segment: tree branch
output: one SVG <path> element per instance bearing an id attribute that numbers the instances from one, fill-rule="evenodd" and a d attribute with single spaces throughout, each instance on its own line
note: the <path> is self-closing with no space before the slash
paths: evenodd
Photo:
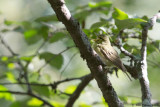
<path id="1" fill-rule="evenodd" d="M 142 106 L 144 107 L 148 106 L 146 107 L 152 107 L 151 100 L 151 95 L 149 87 L 149 82 L 148 78 L 147 74 L 148 76 L 147 69 L 147 58 L 146 60 L 147 56 L 147 39 L 148 29 L 153 26 L 156 22 L 157 18 L 160 18 L 160 13 L 157 14 L 150 19 L 147 25 L 144 26 L 142 30 L 142 39 L 141 54 L 141 71 L 140 69 L 141 77 L 139 79 L 141 85 L 142 97 Z"/>
<path id="2" fill-rule="evenodd" d="M 131 59 L 136 60 L 135 56 L 131 53 L 124 49 L 122 45 L 120 43 L 120 39 L 122 35 L 123 31 L 124 30 L 121 30 L 118 35 L 117 40 L 118 38 L 118 42 L 114 44 L 117 46 L 118 46 L 118 47 L 123 54 L 130 57 Z"/>
<path id="3" fill-rule="evenodd" d="M 32 91 L 29 83 L 28 74 L 27 68 L 29 64 L 29 62 L 25 65 L 27 66 L 23 66 L 23 64 L 22 64 L 20 59 L 18 57 L 18 61 L 17 62 L 23 71 L 24 73 L 24 78 L 26 82 L 28 87 L 28 91 L 31 92 Z M 11 48 L 4 40 L 0 35 L 0 38 L 2 43 L 8 50 L 12 55 L 13 56 L 17 56 L 19 55 L 15 53 Z"/>
<path id="4" fill-rule="evenodd" d="M 148 27 L 144 27 L 142 31 L 142 40 L 141 55 L 141 71 L 140 69 L 141 77 L 139 79 L 141 85 L 142 97 L 142 105 L 143 107 L 147 106 L 149 107 L 153 106 L 151 104 L 151 95 L 149 87 L 149 83 L 147 71 L 147 59 L 146 61 L 147 53 L 147 39 Z"/>
<path id="5" fill-rule="evenodd" d="M 81 82 L 78 86 L 76 90 L 74 92 L 70 97 L 66 105 L 66 107 L 72 107 L 74 103 L 78 98 L 83 90 L 93 78 L 94 77 L 90 74 L 87 75 L 83 78 Z"/>
<path id="6" fill-rule="evenodd" d="M 11 91 L 0 91 L 0 93 L 10 93 L 18 95 L 28 95 L 36 98 L 42 101 L 44 105 L 48 105 L 50 107 L 55 107 L 49 103 L 49 102 L 38 96 L 32 93 L 25 92 Z"/>
<path id="7" fill-rule="evenodd" d="M 69 65 L 73 59 L 78 53 L 77 51 L 76 53 L 74 53 L 64 68 L 61 72 L 60 75 L 60 80 L 64 72 Z"/>
<path id="8" fill-rule="evenodd" d="M 87 37 L 84 33 L 80 27 L 79 23 L 71 16 L 71 14 L 68 9 L 64 3 L 64 0 L 48 0 L 48 1 L 51 5 L 51 6 L 55 12 L 59 21 L 61 21 L 65 26 L 67 30 L 70 34 L 77 47 L 78 47 L 80 51 L 81 57 L 87 61 L 87 64 L 90 69 L 93 76 L 96 80 L 98 85 L 102 92 L 105 100 L 108 104 L 111 107 L 123 107 L 123 104 L 119 99 L 110 82 L 108 78 L 103 71 L 102 62 L 94 50 L 91 48 L 90 43 Z"/>
<path id="9" fill-rule="evenodd" d="M 85 79 L 87 75 L 84 76 L 75 78 L 67 78 L 63 80 L 57 81 L 53 83 L 48 84 L 44 84 L 40 83 L 42 84 L 38 83 L 29 83 L 31 87 L 32 86 L 49 86 L 53 88 L 54 89 L 56 89 L 58 85 L 62 83 L 71 81 L 76 80 L 82 80 L 83 82 L 84 77 Z M 27 85 L 27 83 L 19 82 L 21 83 L 0 83 L 0 85 Z M 92 74 L 87 74 L 90 75 Z"/>
<path id="10" fill-rule="evenodd" d="M 11 48 L 5 41 L 1 35 L 0 36 L 1 42 L 8 50 L 11 54 L 12 56 L 16 56 L 17 55 Z"/>
<path id="11" fill-rule="evenodd" d="M 122 38 L 123 30 L 122 30 L 118 33 L 117 38 L 118 41 L 115 43 L 113 44 L 116 45 L 118 47 L 123 54 L 131 58 L 130 62 L 130 66 L 126 65 L 125 66 L 127 70 L 127 72 L 129 72 L 131 76 L 135 79 L 139 78 L 138 77 L 137 63 L 139 61 L 133 54 L 129 52 L 125 49 L 124 48 L 120 42 L 120 38 Z M 134 67 L 133 64 L 133 60 L 134 62 Z"/>

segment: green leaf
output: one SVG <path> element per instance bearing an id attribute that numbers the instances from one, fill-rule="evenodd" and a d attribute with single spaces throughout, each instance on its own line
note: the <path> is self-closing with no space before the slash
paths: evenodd
<path id="1" fill-rule="evenodd" d="M 90 10 L 84 9 L 86 10 L 82 10 L 78 12 L 75 14 L 74 13 L 74 17 L 80 21 L 81 22 L 86 19 L 86 17 L 90 15 L 92 12 Z"/>
<path id="2" fill-rule="evenodd" d="M 60 40 L 61 40 L 66 37 L 66 34 L 62 32 L 58 32 L 56 33 L 50 38 L 49 42 L 51 43 L 56 42 Z"/>
<path id="3" fill-rule="evenodd" d="M 92 32 L 91 33 L 90 29 L 83 29 L 83 31 L 89 38 L 90 36 Z"/>
<path id="4" fill-rule="evenodd" d="M 114 19 L 125 20 L 123 19 L 128 19 L 128 14 L 127 14 L 119 9 L 118 8 L 114 8 L 114 13 L 113 11 L 112 16 Z"/>
<path id="5" fill-rule="evenodd" d="M 33 58 L 33 56 L 23 56 L 21 57 L 20 58 L 20 59 L 28 62 L 32 60 Z"/>
<path id="6" fill-rule="evenodd" d="M 6 66 L 10 69 L 14 69 L 15 67 L 14 63 L 10 63 Z"/>
<path id="7" fill-rule="evenodd" d="M 66 93 L 71 94 L 75 91 L 76 87 L 75 85 L 72 85 L 68 86 L 65 90 Z"/>
<path id="8" fill-rule="evenodd" d="M 39 33 L 38 34 L 42 36 L 44 40 L 47 40 L 48 39 L 48 35 L 49 29 L 47 26 L 41 26 L 38 30 Z"/>
<path id="9" fill-rule="evenodd" d="M 5 61 L 3 62 L 8 61 L 8 57 L 7 56 L 3 56 L 1 59 L 1 61 Z"/>
<path id="10" fill-rule="evenodd" d="M 10 25 L 14 24 L 16 22 L 13 21 L 5 20 L 4 23 L 5 24 L 9 26 Z"/>
<path id="11" fill-rule="evenodd" d="M 36 43 L 37 42 L 41 39 L 41 36 L 37 35 L 37 33 L 38 33 L 36 29 L 30 29 L 32 30 L 28 30 L 24 32 L 24 36 L 26 41 L 29 45 L 32 44 Z"/>
<path id="12" fill-rule="evenodd" d="M 119 96 L 120 100 L 126 102 L 128 101 L 128 97 L 124 96 Z"/>
<path id="13" fill-rule="evenodd" d="M 121 20 L 115 19 L 115 23 L 119 30 L 128 29 L 129 29 L 140 26 L 140 24 L 148 22 L 144 20 L 139 18 L 132 18 L 130 19 Z"/>
<path id="14" fill-rule="evenodd" d="M 82 102 L 83 103 L 80 103 L 79 107 L 93 107 L 90 105 L 86 104 Z"/>
<path id="15" fill-rule="evenodd" d="M 6 75 L 8 80 L 13 83 L 16 82 L 17 82 L 14 76 L 11 72 L 7 72 Z"/>
<path id="16" fill-rule="evenodd" d="M 148 21 L 149 21 L 149 20 L 148 16 L 143 16 L 142 19 Z"/>
<path id="17" fill-rule="evenodd" d="M 63 63 L 63 56 L 61 55 L 57 55 L 47 52 L 43 52 L 45 53 L 41 53 L 39 57 L 41 58 L 39 59 L 44 59 L 46 63 L 48 63 L 52 66 L 58 69 L 60 69 Z"/>
<path id="18" fill-rule="evenodd" d="M 91 2 L 87 5 L 91 8 L 106 7 L 109 8 L 112 6 L 112 3 L 107 1 L 102 1 L 104 2 L 97 2 L 99 3 L 93 2 Z"/>
<path id="19" fill-rule="evenodd" d="M 14 102 L 9 106 L 12 107 L 22 107 L 21 104 L 21 102 L 17 101 L 15 102 Z"/>
<path id="20" fill-rule="evenodd" d="M 44 86 L 43 87 L 41 86 L 31 86 L 32 90 L 40 95 L 42 95 L 48 97 L 49 97 L 50 93 L 49 95 L 49 88 Z"/>
<path id="21" fill-rule="evenodd" d="M 50 101 L 51 104 L 55 107 L 64 107 L 64 106 L 63 102 Z"/>
<path id="22" fill-rule="evenodd" d="M 33 106 L 30 106 L 27 103 L 29 101 L 29 99 L 21 99 L 22 100 L 15 101 L 11 104 L 10 107 L 33 107 Z M 34 107 L 36 107 L 34 106 Z"/>
<path id="23" fill-rule="evenodd" d="M 47 15 L 49 16 L 45 16 L 37 18 L 35 21 L 42 22 L 57 21 L 59 20 L 57 19 L 56 15 Z"/>
<path id="24" fill-rule="evenodd" d="M 100 21 L 102 22 L 97 22 L 92 25 L 91 28 L 91 29 L 95 29 L 106 25 L 109 23 L 106 21 Z"/>
<path id="25" fill-rule="evenodd" d="M 141 102 L 141 100 L 136 98 L 132 98 L 131 100 L 131 104 L 137 104 L 137 103 Z"/>
<path id="26" fill-rule="evenodd" d="M 103 1 L 101 2 L 96 3 L 94 2 L 90 2 L 88 5 L 91 9 L 92 12 L 97 11 L 102 13 L 106 15 L 108 15 L 110 9 L 112 5 L 112 3 L 107 1 Z"/>
<path id="27" fill-rule="evenodd" d="M 30 106 L 38 107 L 36 106 L 40 106 L 44 103 L 42 101 L 36 98 L 33 98 L 26 103 Z"/>
<path id="28" fill-rule="evenodd" d="M 3 98 L 7 100 L 13 101 L 14 99 L 11 95 L 10 93 L 1 93 L 0 95 L 0 99 Z M 5 87 L 1 85 L 0 86 L 0 91 L 6 91 L 9 90 Z"/>
<path id="29" fill-rule="evenodd" d="M 147 44 L 147 55 L 148 55 L 155 51 L 156 50 L 158 49 L 152 44 L 148 43 Z"/>
<path id="30" fill-rule="evenodd" d="M 103 96 L 102 98 L 102 103 L 106 106 L 104 107 L 109 107 L 107 103 L 104 98 Z"/>
<path id="31" fill-rule="evenodd" d="M 18 24 L 17 25 L 19 25 L 25 29 L 31 29 L 32 28 L 33 22 L 30 22 L 30 21 L 22 21 L 22 22 L 18 22 Z M 20 29 L 22 29 L 20 28 Z M 22 31 L 20 30 L 20 31 Z"/>
<path id="32" fill-rule="evenodd" d="M 29 38 L 30 38 L 37 34 L 37 30 L 31 29 L 33 30 L 29 30 L 25 32 L 24 31 L 24 35 L 26 39 Z"/>

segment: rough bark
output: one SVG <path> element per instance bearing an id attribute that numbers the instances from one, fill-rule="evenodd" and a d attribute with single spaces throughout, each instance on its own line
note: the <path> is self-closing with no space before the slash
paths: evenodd
<path id="1" fill-rule="evenodd" d="M 80 27 L 79 23 L 72 17 L 68 9 L 64 3 L 64 0 L 48 0 L 48 1 L 51 5 L 51 6 L 55 12 L 59 21 L 61 21 L 65 26 L 67 30 L 70 34 L 75 44 L 78 48 L 80 52 L 82 58 L 86 60 L 87 64 L 90 69 L 91 72 L 93 76 L 96 80 L 98 85 L 102 92 L 103 96 L 105 100 L 108 104 L 111 107 L 123 107 L 123 104 L 119 99 L 110 82 L 108 78 L 103 71 L 102 66 L 102 62 L 99 58 L 95 51 L 92 49 L 89 41 L 87 37 L 84 33 Z"/>

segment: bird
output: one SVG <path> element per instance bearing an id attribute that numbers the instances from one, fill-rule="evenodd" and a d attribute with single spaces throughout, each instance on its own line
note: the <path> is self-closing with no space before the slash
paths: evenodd
<path id="1" fill-rule="evenodd" d="M 98 37 L 98 38 L 94 40 L 93 47 L 93 48 L 99 56 L 100 58 L 106 66 L 108 68 L 117 66 L 115 67 L 117 67 L 123 71 L 131 81 L 132 81 L 130 77 L 127 73 L 127 70 L 123 64 L 121 60 L 119 55 L 118 54 L 118 53 L 112 46 L 108 36 L 106 35 L 101 35 L 99 36 Z"/>

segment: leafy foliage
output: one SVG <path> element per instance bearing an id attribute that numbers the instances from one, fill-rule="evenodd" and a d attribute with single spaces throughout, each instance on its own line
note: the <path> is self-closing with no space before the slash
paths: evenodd
<path id="1" fill-rule="evenodd" d="M 66 34 L 62 32 L 57 32 L 54 34 L 53 35 L 50 39 L 49 42 L 51 43 L 56 42 L 60 40 L 61 40 L 66 37 Z"/>
<path id="2" fill-rule="evenodd" d="M 12 101 L 13 99 L 14 101 L 14 99 L 10 93 L 1 93 L 0 96 L 0 98 L 4 98 L 4 99 Z M 0 86 L 0 91 L 6 91 L 9 90 L 5 87 L 1 85 Z"/>
<path id="3" fill-rule="evenodd" d="M 115 19 L 121 20 L 128 19 L 128 14 L 127 14 L 119 9 L 118 8 L 114 8 L 114 12 L 112 13 L 112 17 Z"/>
<path id="4" fill-rule="evenodd" d="M 10 107 L 42 107 L 44 103 L 43 99 L 48 102 L 52 105 L 56 107 L 64 107 L 70 96 L 77 89 L 77 85 L 73 84 L 69 84 L 68 80 L 65 85 L 60 85 L 62 78 L 69 78 L 66 75 L 62 76 L 61 74 L 68 68 L 68 73 L 81 74 L 76 71 L 87 71 L 81 68 L 81 64 L 78 58 L 73 62 L 67 59 L 72 59 L 71 54 L 75 53 L 75 49 L 70 51 L 68 47 L 74 45 L 72 39 L 68 35 L 67 31 L 63 26 L 58 23 L 57 17 L 54 13 L 53 15 L 39 17 L 33 21 L 23 21 L 19 22 L 8 20 L 4 20 L 0 28 L 0 37 L 1 43 L 6 50 L 0 48 L 0 91 L 6 91 L 13 90 L 22 92 L 26 92 L 21 96 L 25 95 L 29 95 L 31 96 L 17 98 L 13 93 L 0 93 L 0 99 L 11 103 L 11 104 L 8 103 Z M 132 54 L 139 60 L 140 56 L 141 46 L 142 42 L 141 41 L 141 31 L 143 27 L 149 19 L 147 16 L 140 17 L 136 17 L 129 15 L 123 11 L 117 8 L 112 8 L 112 3 L 107 1 L 101 2 L 90 2 L 83 6 L 76 7 L 72 13 L 73 16 L 79 21 L 83 31 L 88 37 L 92 45 L 99 34 L 110 35 L 112 44 L 116 46 L 117 43 L 120 43 L 123 47 L 126 50 Z M 148 47 L 147 54 L 149 55 L 148 60 L 148 64 L 150 69 L 154 69 L 156 71 L 160 66 L 160 41 L 156 40 L 152 40 L 151 37 L 147 43 Z M 103 98 L 99 100 L 99 102 L 90 101 L 91 99 L 87 97 L 79 99 L 76 106 L 79 107 L 91 107 L 97 104 L 104 105 L 108 107 L 108 105 Z M 21 35 L 18 42 L 17 48 L 12 47 L 13 41 L 8 42 L 6 37 L 10 33 L 15 33 Z M 125 96 L 118 96 L 125 104 L 136 104 L 141 101 L 137 98 Z M 99 20 L 93 21 L 93 24 L 87 27 L 88 21 L 93 14 L 99 14 Z M 135 65 L 130 62 L 133 60 L 119 51 L 120 56 L 125 59 L 127 65 Z M 87 87 L 83 94 L 86 94 L 86 91 L 90 90 L 94 91 L 94 94 L 97 94 L 95 87 L 91 88 L 93 89 Z M 11 84 L 12 86 L 4 84 L 1 85 L 2 82 Z M 118 37 L 121 32 L 120 41 L 118 41 Z M 64 53 L 59 51 L 65 48 Z M 33 97 L 33 93 L 39 97 Z M 32 94 L 28 93 L 31 89 Z M 69 77 L 73 77 L 70 74 Z M 50 65 L 49 67 L 45 65 Z"/>
<path id="5" fill-rule="evenodd" d="M 63 59 L 62 55 L 57 55 L 47 52 L 43 53 L 41 53 L 39 57 L 41 58 L 39 59 L 44 59 L 46 63 L 48 63 L 52 66 L 58 69 L 60 69 L 63 63 Z"/>

